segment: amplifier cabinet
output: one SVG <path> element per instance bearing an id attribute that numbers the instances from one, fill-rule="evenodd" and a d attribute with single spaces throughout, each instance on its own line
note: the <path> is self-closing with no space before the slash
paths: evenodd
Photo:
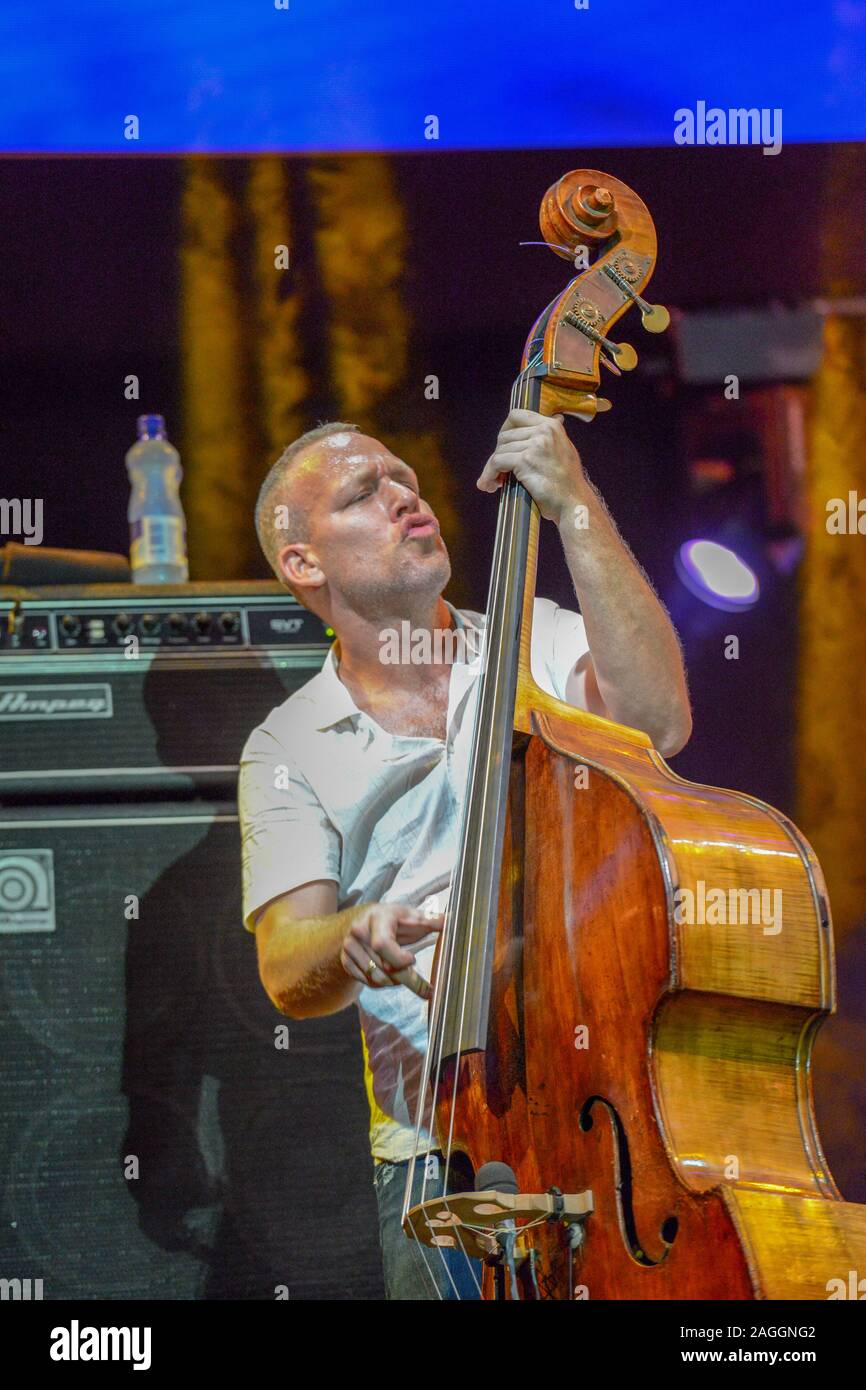
<path id="1" fill-rule="evenodd" d="M 242 926 L 239 881 L 239 838 L 235 804 L 193 801 L 7 809 L 0 820 L 0 1088 L 0 1184 L 3 1206 L 0 1278 L 42 1280 L 45 1299 L 271 1298 L 284 1288 L 290 1298 L 374 1298 L 383 1297 L 359 1028 L 355 1008 L 327 1018 L 294 1022 L 275 1011 L 259 982 L 254 939 Z"/>
<path id="2" fill-rule="evenodd" d="M 276 584 L 136 586 L 0 591 L 0 1190 L 3 1197 L 0 1278 L 50 1299 L 359 1299 L 383 1297 L 359 1026 L 354 1008 L 325 1019 L 292 1021 L 274 1010 L 259 981 L 254 938 L 242 926 L 236 789 L 238 756 L 251 729 L 320 668 L 333 636 Z"/>

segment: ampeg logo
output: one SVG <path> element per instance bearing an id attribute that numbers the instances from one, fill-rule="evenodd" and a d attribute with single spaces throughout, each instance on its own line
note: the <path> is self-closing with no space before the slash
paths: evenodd
<path id="1" fill-rule="evenodd" d="M 111 718 L 113 714 L 112 693 L 109 684 L 58 683 L 34 685 L 0 685 L 0 720 L 53 720 L 87 718 Z"/>
<path id="2" fill-rule="evenodd" d="M 56 930 L 53 851 L 49 849 L 30 849 L 14 853 L 0 852 L 0 933 L 12 933 Z"/>

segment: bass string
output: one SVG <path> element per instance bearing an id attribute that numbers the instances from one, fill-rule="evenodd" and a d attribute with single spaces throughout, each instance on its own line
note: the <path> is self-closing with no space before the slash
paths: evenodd
<path id="1" fill-rule="evenodd" d="M 437 1026 L 447 1007 L 455 974 L 453 963 L 456 949 L 456 931 L 446 931 L 446 957 L 443 968 L 437 974 L 432 1011 Z M 507 528 L 505 523 L 497 528 L 497 532 L 490 590 L 491 594 L 498 592 Z M 433 1087 L 432 1104 L 434 1116 L 440 1086 L 444 1041 L 441 1028 L 431 1028 L 431 1038 L 437 1038 L 438 1046 Z M 470 766 L 467 776 L 467 788 L 475 782 L 479 755 L 479 741 L 476 736 L 482 703 L 479 689 L 472 743 Z M 449 1137 L 445 1150 L 446 1167 L 445 1180 L 447 1179 L 453 1145 L 453 1127 L 454 1111 L 452 1107 Z M 466 868 L 465 856 L 461 855 L 457 868 L 456 883 L 451 887 L 459 889 Z M 489 648 L 485 639 L 482 656 L 482 671 L 479 679 L 484 680 L 488 664 Z M 511 407 L 516 406 L 521 380 L 520 376 L 512 387 Z M 464 977 L 461 1004 L 461 1017 L 465 1005 L 468 982 Z M 449 906 L 459 900 L 460 892 L 449 891 Z M 470 956 L 474 929 L 474 921 L 470 921 L 469 934 Z M 458 1049 L 455 1073 L 459 1069 L 461 1054 Z M 468 806 L 468 793 L 464 797 L 464 814 Z"/>
<path id="2" fill-rule="evenodd" d="M 411 1197 L 424 1117 L 425 1104 L 432 1070 L 434 1074 L 430 1104 L 431 1123 L 426 1147 L 420 1202 L 425 1202 L 433 1152 L 432 1138 L 443 1062 L 443 1040 L 438 1026 L 431 1026 L 425 1056 L 418 1098 L 413 1151 L 408 1168 L 402 1215 L 403 1222 L 412 1203 Z M 438 970 L 431 1004 L 431 1023 L 438 1025 L 447 1006 L 454 972 L 455 933 L 446 929 L 446 954 L 442 969 Z M 510 408 L 525 407 L 530 387 L 530 372 L 543 355 L 540 351 L 521 371 L 512 386 Z M 509 528 L 504 524 L 497 528 L 497 540 L 491 576 L 490 594 L 500 592 L 499 584 Z M 443 1192 L 447 1193 L 452 1152 L 455 1109 L 452 1105 L 447 1143 L 444 1154 Z M 505 516 L 505 512 L 519 486 L 509 474 L 504 486 L 500 516 Z M 424 1246 L 410 1225 L 410 1234 L 419 1249 L 428 1277 L 441 1298 Z M 458 1229 L 455 1234 L 476 1288 L 481 1292 L 475 1270 Z M 476 771 L 478 752 L 478 741 L 474 730 L 471 763 L 466 786 L 471 785 Z M 459 1295 L 442 1247 L 436 1246 L 444 1269 L 454 1291 Z M 480 681 L 486 676 L 489 649 L 485 640 L 482 647 Z M 464 977 L 461 1004 L 461 1023 L 464 1016 L 469 980 Z M 432 1064 L 433 1038 L 438 1038 L 438 1050 L 434 1069 Z M 470 924 L 469 955 L 471 954 L 475 927 L 473 920 Z M 455 1077 L 459 1074 L 461 1055 L 459 1049 L 455 1061 Z M 481 705 L 481 689 L 476 709 L 476 727 Z M 463 867 L 462 861 L 458 866 L 458 880 Z M 464 796 L 464 811 L 469 799 Z M 454 902 L 454 896 L 449 892 L 449 901 Z M 485 639 L 489 629 L 485 623 Z"/>
<path id="3" fill-rule="evenodd" d="M 501 569 L 510 540 L 509 520 L 513 526 L 514 496 L 518 486 L 513 479 L 506 479 L 506 485 L 511 495 L 507 498 L 509 515 L 505 514 L 505 524 L 498 529 L 497 548 L 492 571 L 491 594 L 501 593 L 500 577 Z M 444 997 L 440 987 L 434 1003 L 438 1017 L 447 1006 L 453 973 L 454 936 L 451 932 L 450 937 L 451 949 L 439 978 L 444 974 L 445 982 Z M 540 353 L 523 370 L 512 388 L 511 406 L 524 405 L 528 387 L 528 373 L 540 358 Z M 455 1112 L 452 1106 L 448 1140 L 445 1149 L 445 1169 L 442 1185 L 447 1189 L 453 1146 L 453 1127 Z M 443 1060 L 441 1043 L 436 1061 L 433 1105 L 435 1110 Z M 428 1142 L 421 1201 L 426 1200 L 426 1185 L 430 1170 L 429 1160 L 431 1153 Z M 464 980 L 461 1008 L 461 1025 L 464 1018 L 468 981 Z M 470 781 L 477 766 L 478 742 L 473 739 L 473 768 L 470 774 Z M 458 1229 L 456 1233 L 465 1259 L 469 1259 Z M 474 922 L 470 922 L 469 954 L 471 955 Z M 470 1266 L 473 1280 L 478 1288 L 474 1268 Z M 455 1067 L 459 1068 L 461 1058 L 458 1051 Z M 411 1185 L 407 1183 L 407 1196 L 411 1191 Z"/>
<path id="4" fill-rule="evenodd" d="M 425 1065 L 416 1118 L 415 1146 L 417 1155 L 423 1118 L 422 1108 L 427 1086 L 430 1081 L 432 1040 L 439 1030 L 434 1025 L 438 1023 L 447 1001 L 453 975 L 453 962 L 455 947 L 455 933 L 445 930 L 445 957 L 437 974 L 431 1006 L 431 1025 L 425 1057 Z M 467 784 L 472 782 L 478 755 L 477 740 L 473 738 L 472 762 L 467 779 Z M 438 1093 L 442 1055 L 441 1044 L 436 1067 L 436 1078 L 433 1089 L 433 1105 Z M 497 535 L 497 552 L 494 557 L 493 570 L 497 574 L 500 565 L 499 554 L 502 546 L 501 531 Z M 521 378 L 519 377 L 512 388 L 511 401 L 512 407 L 516 404 Z M 482 673 L 486 664 L 486 643 L 482 646 L 481 661 Z M 449 906 L 453 904 L 457 895 L 449 890 Z M 457 878 L 459 882 L 463 866 L 462 860 L 457 867 Z M 427 1157 L 431 1154 L 428 1144 Z"/>
<path id="5" fill-rule="evenodd" d="M 403 1223 L 411 1203 L 415 1168 L 419 1152 L 425 1100 L 428 1094 L 432 1065 L 433 1039 L 440 1035 L 439 1023 L 449 1000 L 452 981 L 455 975 L 454 964 L 456 934 L 449 929 L 448 915 L 459 895 L 465 857 L 460 855 L 454 880 L 450 886 L 446 922 L 443 959 L 437 975 L 431 1007 L 431 1021 L 418 1100 L 413 1150 L 408 1169 L 402 1216 Z M 430 1104 L 431 1122 L 428 1131 L 427 1149 L 424 1155 L 424 1171 L 419 1202 L 427 1200 L 427 1184 L 431 1169 L 432 1139 L 443 1057 L 440 1039 Z M 471 764 L 467 777 L 467 787 L 472 784 L 478 759 L 478 740 L 476 736 L 481 699 L 477 703 L 471 753 Z M 445 1156 L 442 1190 L 447 1191 L 453 1140 L 453 1114 Z M 496 547 L 492 573 L 498 574 L 504 527 L 497 528 Z M 456 1235 L 474 1282 L 480 1293 L 480 1286 L 458 1230 Z M 487 650 L 485 633 L 480 659 L 482 673 L 486 668 Z M 436 1246 L 450 1282 L 455 1288 L 443 1250 Z M 435 1285 L 423 1247 L 422 1256 L 432 1281 Z M 515 401 L 517 382 L 512 390 L 512 406 Z M 463 798 L 464 821 L 468 797 Z M 413 1238 L 422 1246 L 414 1230 L 410 1227 Z M 459 842 L 463 840 L 463 827 L 461 823 Z"/>

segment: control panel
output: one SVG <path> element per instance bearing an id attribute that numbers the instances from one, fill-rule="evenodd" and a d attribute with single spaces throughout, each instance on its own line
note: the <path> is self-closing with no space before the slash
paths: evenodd
<path id="1" fill-rule="evenodd" d="M 27 591 L 27 596 L 0 600 L 0 655 L 114 650 L 118 652 L 214 648 L 273 648 L 330 644 L 335 633 L 278 586 L 246 584 L 243 590 L 264 592 L 233 593 L 230 586 L 191 585 L 187 594 L 182 586 L 166 586 L 163 596 L 152 589 L 140 596 L 130 584 L 128 593 L 118 593 L 120 586 L 105 586 L 106 597 L 98 595 L 99 586 L 89 586 L 75 595 L 40 598 L 37 590 Z"/>

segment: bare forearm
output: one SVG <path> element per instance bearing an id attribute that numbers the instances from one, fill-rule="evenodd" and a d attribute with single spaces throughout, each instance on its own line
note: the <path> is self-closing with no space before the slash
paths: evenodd
<path id="1" fill-rule="evenodd" d="M 558 524 L 566 560 L 584 620 L 599 692 L 612 718 L 621 723 L 646 731 L 659 751 L 670 754 L 685 745 L 692 728 L 685 671 L 678 637 L 662 604 L 619 533 L 600 496 L 584 475 L 582 481 L 580 511 L 564 510 Z"/>
<path id="2" fill-rule="evenodd" d="M 691 729 L 688 694 L 679 642 L 669 618 L 621 537 L 599 494 L 586 477 L 579 455 L 565 432 L 563 416 L 551 417 L 517 407 L 511 410 L 497 438 L 497 445 L 475 484 L 483 491 L 494 492 L 511 473 L 527 488 L 545 518 L 557 524 L 586 628 L 596 682 L 591 686 L 591 708 L 608 713 L 617 721 L 646 731 L 661 753 L 674 753 L 685 744 Z"/>
<path id="3" fill-rule="evenodd" d="M 337 1012 L 354 1002 L 362 987 L 348 975 L 341 964 L 340 953 L 344 939 L 354 920 L 364 909 L 359 905 L 327 916 L 300 919 L 289 917 L 277 922 L 269 942 L 263 978 L 266 990 L 276 1008 L 290 1017 L 301 1018 L 325 1015 Z"/>

